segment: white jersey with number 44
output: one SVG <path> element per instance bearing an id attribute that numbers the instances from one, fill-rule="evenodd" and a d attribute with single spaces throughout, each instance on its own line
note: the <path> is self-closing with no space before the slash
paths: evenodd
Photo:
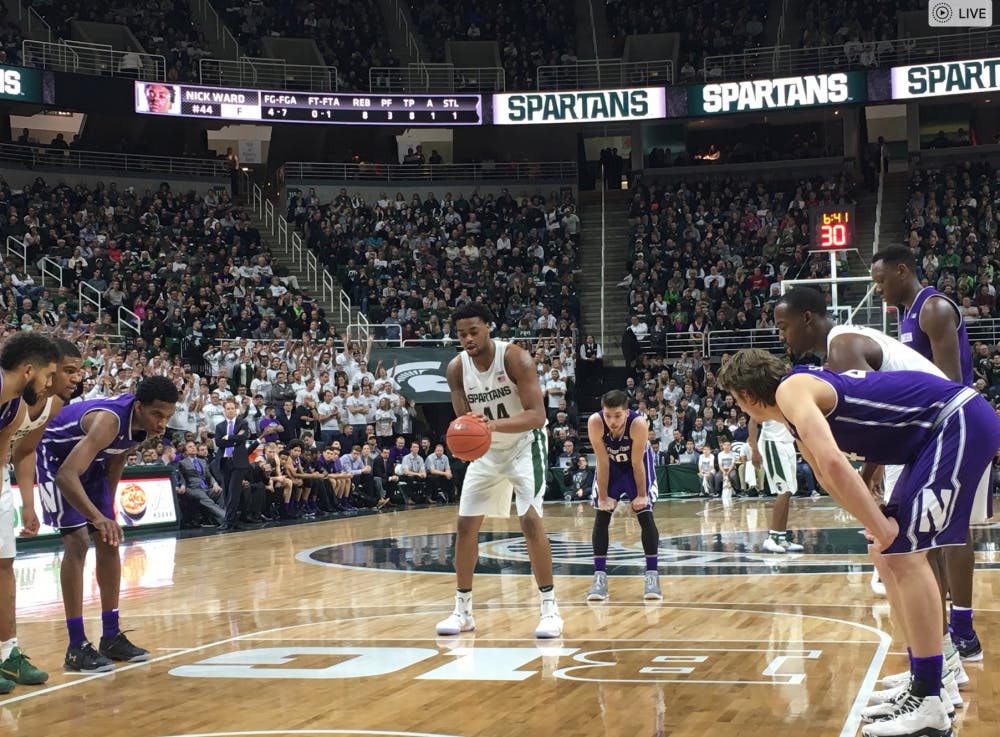
<path id="1" fill-rule="evenodd" d="M 464 350 L 461 355 L 464 391 L 471 411 L 476 414 L 482 414 L 489 420 L 496 420 L 513 416 L 523 411 L 517 387 L 507 373 L 505 367 L 505 354 L 509 344 L 493 338 L 495 353 L 493 362 L 487 370 L 482 372 L 477 369 L 471 357 Z M 513 448 L 530 433 L 497 433 L 492 436 L 491 449 L 501 450 Z"/>

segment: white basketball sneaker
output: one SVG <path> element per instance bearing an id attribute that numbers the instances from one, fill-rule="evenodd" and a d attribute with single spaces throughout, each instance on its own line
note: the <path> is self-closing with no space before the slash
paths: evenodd
<path id="1" fill-rule="evenodd" d="M 876 702 L 860 711 L 863 721 L 872 722 L 889 717 L 899 708 L 899 704 L 905 700 L 909 695 L 910 684 L 908 683 L 903 686 L 875 692 L 869 697 Z"/>
<path id="2" fill-rule="evenodd" d="M 874 570 L 870 585 L 871 589 L 875 595 L 882 597 L 886 597 L 886 591 L 884 583 L 881 580 L 878 572 Z"/>
<path id="3" fill-rule="evenodd" d="M 542 639 L 550 639 L 560 637 L 563 630 L 563 621 L 559 613 L 557 604 L 554 599 L 544 599 L 541 604 L 541 615 L 539 623 L 534 632 L 535 637 Z"/>
<path id="4" fill-rule="evenodd" d="M 965 706 L 964 701 L 959 691 L 959 687 L 954 672 L 946 669 L 942 678 L 941 689 L 941 694 L 942 700 L 950 701 L 951 706 L 955 708 L 962 708 Z"/>
<path id="5" fill-rule="evenodd" d="M 890 704 L 898 701 L 905 696 L 909 692 L 911 681 L 908 680 L 905 684 L 875 691 L 870 694 L 869 699 L 872 705 Z"/>
<path id="6" fill-rule="evenodd" d="M 880 682 L 885 688 L 889 689 L 907 685 L 910 681 L 911 677 L 911 671 L 908 670 L 900 673 L 890 675 L 882 678 Z"/>
<path id="7" fill-rule="evenodd" d="M 920 697 L 910 694 L 897 705 L 898 709 L 889 716 L 862 727 L 862 737 L 909 737 L 917 734 L 923 737 L 950 737 L 952 733 L 951 720 L 946 706 L 939 695 Z"/>
<path id="8" fill-rule="evenodd" d="M 944 667 L 945 671 L 953 673 L 957 687 L 961 687 L 968 683 L 970 679 L 964 668 L 959 652 L 952 644 L 950 649 L 946 643 L 944 654 L 945 654 Z M 949 640 L 951 636 L 946 636 Z"/>
<path id="9" fill-rule="evenodd" d="M 800 544 L 794 542 L 783 536 L 780 540 L 780 545 L 789 553 L 796 553 L 804 551 L 804 547 Z"/>
<path id="10" fill-rule="evenodd" d="M 475 622 L 471 610 L 471 594 L 456 593 L 455 609 L 452 614 L 437 624 L 436 630 L 438 635 L 454 635 L 475 630 Z"/>
<path id="11" fill-rule="evenodd" d="M 768 536 L 764 541 L 761 546 L 762 551 L 771 553 L 784 554 L 787 550 L 770 536 Z"/>

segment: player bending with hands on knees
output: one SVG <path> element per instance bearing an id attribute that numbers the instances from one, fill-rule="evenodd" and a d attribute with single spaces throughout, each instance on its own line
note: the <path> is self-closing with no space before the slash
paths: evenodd
<path id="1" fill-rule="evenodd" d="M 509 517 L 512 492 L 532 569 L 541 597 L 541 618 L 533 634 L 540 638 L 560 637 L 563 626 L 554 595 L 550 545 L 542 523 L 546 465 L 548 457 L 545 408 L 536 368 L 531 355 L 516 345 L 489 338 L 494 316 L 484 304 L 468 303 L 455 310 L 451 317 L 463 351 L 450 362 L 446 371 L 455 415 L 479 414 L 492 431 L 491 445 L 484 455 L 468 464 L 459 503 L 455 552 L 457 587 L 454 612 L 436 625 L 438 635 L 453 635 L 476 629 L 472 609 L 472 585 L 478 553 L 478 534 L 485 516 Z"/>
<path id="2" fill-rule="evenodd" d="M 932 362 L 951 380 L 971 387 L 974 383 L 974 371 L 969 339 L 963 315 L 957 304 L 933 287 L 923 285 L 918 275 L 916 262 L 912 250 L 908 246 L 898 245 L 881 250 L 873 256 L 871 275 L 885 302 L 899 307 L 899 340 Z M 964 546 L 949 546 L 941 551 L 938 574 L 942 603 L 947 597 L 951 599 L 950 635 L 963 660 L 982 660 L 982 646 L 973 624 L 973 603 L 975 559 L 972 538 L 969 534 Z M 971 524 L 986 524 L 993 515 L 992 505 L 993 489 L 990 468 L 980 480 L 970 519 Z"/>
<path id="3" fill-rule="evenodd" d="M 33 666 L 20 649 L 16 633 L 16 581 L 14 569 L 16 550 L 15 510 L 9 475 L 7 456 L 29 407 L 42 403 L 52 383 L 59 356 L 57 345 L 39 332 L 19 332 L 4 342 L 0 350 L 0 443 L 2 470 L 2 489 L 0 493 L 0 651 L 0 693 L 9 693 L 18 684 L 41 684 L 49 678 L 47 673 Z M 33 483 L 19 488 L 23 509 L 23 527 L 21 535 L 27 538 L 38 533 L 39 524 L 34 505 Z"/>
<path id="4" fill-rule="evenodd" d="M 46 428 L 37 447 L 36 473 L 47 524 L 60 530 L 64 549 L 60 577 L 69 641 L 65 659 L 65 669 L 86 674 L 112 671 L 114 661 L 141 662 L 149 659 L 149 652 L 132 644 L 119 627 L 119 604 L 121 565 L 118 547 L 125 535 L 115 519 L 114 496 L 129 453 L 148 438 L 162 436 L 174 412 L 179 392 L 169 377 L 155 376 L 140 380 L 135 393 L 68 404 Z M 96 549 L 98 582 L 101 600 L 103 633 L 97 650 L 87 639 L 83 619 L 84 566 L 91 539 Z"/>
<path id="5" fill-rule="evenodd" d="M 662 600 L 658 574 L 658 554 L 659 534 L 652 512 L 657 493 L 654 459 L 649 439 L 649 428 L 646 419 L 629 408 L 626 393 L 613 389 L 602 396 L 601 403 L 602 409 L 591 415 L 588 421 L 588 435 L 596 457 L 596 470 L 592 494 L 595 516 L 592 538 L 595 571 L 593 583 L 587 595 L 588 601 L 604 601 L 609 597 L 606 567 L 609 544 L 609 528 L 613 512 L 619 502 L 627 501 L 636 514 L 641 530 L 641 538 L 646 562 L 644 596 L 648 600 Z"/>
<path id="6" fill-rule="evenodd" d="M 1000 445 L 1000 421 L 990 404 L 973 389 L 924 373 L 909 371 L 882 373 L 851 370 L 841 374 L 820 367 L 800 366 L 788 371 L 780 359 L 759 348 L 736 352 L 720 369 L 717 380 L 755 421 L 778 420 L 787 425 L 821 484 L 836 502 L 858 519 L 894 577 L 902 605 L 896 612 L 911 650 L 911 680 L 897 699 L 865 709 L 862 737 L 951 736 L 951 705 L 942 700 L 941 688 L 943 667 L 942 618 L 936 581 L 927 559 L 929 549 L 965 543 L 977 483 Z M 856 453 L 877 464 L 905 465 L 887 506 L 880 508 L 844 453 Z"/>
<path id="7" fill-rule="evenodd" d="M 833 371 L 842 372 L 853 370 L 886 372 L 901 371 L 917 371 L 942 378 L 949 378 L 941 369 L 920 353 L 887 335 L 867 327 L 850 325 L 836 325 L 827 311 L 826 295 L 807 287 L 798 287 L 786 293 L 778 302 L 774 310 L 775 324 L 783 341 L 793 356 L 810 353 L 824 358 L 826 367 Z M 941 603 L 943 632 L 942 640 L 945 663 L 942 684 L 954 707 L 965 705 L 958 688 L 970 680 L 962 666 L 961 657 L 944 625 L 945 602 L 942 596 Z M 866 461 L 861 470 L 861 478 L 873 491 L 881 475 L 882 493 L 876 499 L 888 504 L 903 467 L 899 465 L 882 466 Z M 898 599 L 898 587 L 892 579 L 892 573 L 877 550 L 870 548 L 869 552 L 892 608 L 897 611 L 903 605 Z M 882 682 L 889 688 L 871 693 L 872 702 L 881 702 L 895 698 L 909 679 L 909 670 L 885 677 Z M 928 560 L 933 570 L 942 552 L 958 548 L 940 548 L 929 553 Z M 970 521 L 976 521 L 976 508 L 981 501 L 982 485 L 982 481 L 977 488 Z"/>

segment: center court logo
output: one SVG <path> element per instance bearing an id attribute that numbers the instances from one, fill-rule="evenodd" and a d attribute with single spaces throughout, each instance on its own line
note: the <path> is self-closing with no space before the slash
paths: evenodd
<path id="1" fill-rule="evenodd" d="M 992 14 L 993 10 L 991 0 L 931 0 L 928 6 L 928 23 L 930 27 L 952 28 L 975 27 L 990 27 L 992 23 Z"/>

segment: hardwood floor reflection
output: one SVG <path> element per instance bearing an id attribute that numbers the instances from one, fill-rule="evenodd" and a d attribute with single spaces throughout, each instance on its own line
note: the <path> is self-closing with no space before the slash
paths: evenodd
<path id="1" fill-rule="evenodd" d="M 61 670 L 66 638 L 59 592 L 58 552 L 32 553 L 18 558 L 19 635 L 34 663 L 53 674 L 45 687 L 21 686 L 0 699 L 0 730 L 7 735 L 47 734 L 80 737 L 156 737 L 203 734 L 353 734 L 361 732 L 497 737 L 533 737 L 540 734 L 674 737 L 855 734 L 858 712 L 880 676 L 905 668 L 906 659 L 883 600 L 871 594 L 863 540 L 849 518 L 827 499 L 794 501 L 791 521 L 806 552 L 788 558 L 758 552 L 767 529 L 768 506 L 761 502 L 670 502 L 657 504 L 664 602 L 642 601 L 642 552 L 634 516 L 616 515 L 611 529 L 610 602 L 589 606 L 591 510 L 585 505 L 546 505 L 565 633 L 558 643 L 534 640 L 538 603 L 516 519 L 486 521 L 475 589 L 476 632 L 457 638 L 437 638 L 433 628 L 452 606 L 451 547 L 455 508 L 429 509 L 190 539 L 156 538 L 123 549 L 122 623 L 135 643 L 153 651 L 150 663 L 123 666 L 104 676 L 68 675 Z M 975 623 L 988 653 L 982 663 L 968 665 L 967 705 L 956 723 L 963 737 L 995 737 L 1000 731 L 1000 668 L 990 646 L 1000 640 L 1000 526 L 976 531 L 979 544 Z M 92 568 L 87 571 L 87 627 L 93 638 L 99 635 L 99 603 Z"/>

